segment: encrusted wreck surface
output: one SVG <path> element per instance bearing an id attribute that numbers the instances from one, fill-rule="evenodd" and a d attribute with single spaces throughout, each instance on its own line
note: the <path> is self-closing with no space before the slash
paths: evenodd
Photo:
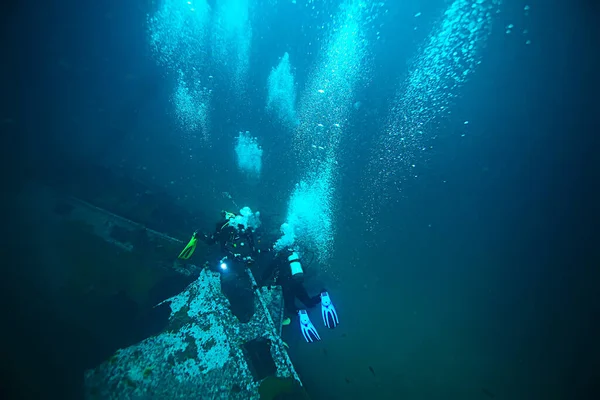
<path id="1" fill-rule="evenodd" d="M 230 312 L 228 299 L 222 294 L 219 274 L 204 269 L 197 279 L 181 293 L 165 301 L 170 303 L 171 313 L 167 328 L 160 334 L 149 338 L 131 347 L 119 350 L 109 359 L 94 369 L 85 373 L 86 399 L 165 399 L 190 398 L 223 399 L 259 399 L 259 385 L 267 376 L 285 378 L 300 382 L 279 335 L 283 301 L 280 287 L 265 288 L 255 291 L 254 299 L 256 312 L 248 323 L 242 323 Z"/>

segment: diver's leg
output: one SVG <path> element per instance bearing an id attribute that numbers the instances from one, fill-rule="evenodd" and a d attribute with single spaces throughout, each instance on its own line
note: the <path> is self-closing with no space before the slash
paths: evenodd
<path id="1" fill-rule="evenodd" d="M 298 311 L 295 304 L 295 296 L 294 292 L 292 288 L 289 284 L 285 285 L 282 285 L 282 289 L 284 302 L 284 307 L 286 316 L 289 317 L 295 316 Z"/>
<path id="2" fill-rule="evenodd" d="M 296 281 L 294 284 L 294 291 L 295 295 L 306 307 L 311 308 L 319 304 L 320 300 L 320 296 L 316 296 L 312 297 L 309 296 L 306 289 L 301 281 Z"/>
<path id="3" fill-rule="evenodd" d="M 229 301 L 230 309 L 233 314 L 243 323 L 249 322 L 255 311 L 254 302 L 254 291 L 252 287 L 252 283 L 248 275 L 242 270 L 238 270 L 233 266 L 226 271 L 220 274 L 221 287 L 221 291 Z"/>

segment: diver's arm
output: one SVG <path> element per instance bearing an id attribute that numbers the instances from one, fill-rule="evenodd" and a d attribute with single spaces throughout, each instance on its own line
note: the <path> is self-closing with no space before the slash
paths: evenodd
<path id="1" fill-rule="evenodd" d="M 208 245 L 211 246 L 215 244 L 219 241 L 221 234 L 223 223 L 219 222 L 215 224 L 215 231 L 211 234 L 207 234 L 205 233 L 201 235 L 199 235 L 199 239 L 200 239 Z"/>
<path id="2" fill-rule="evenodd" d="M 203 241 L 203 242 L 210 246 L 215 244 L 216 241 L 215 240 L 214 235 L 203 234 L 198 237 Z"/>
<path id="3" fill-rule="evenodd" d="M 214 245 L 216 243 L 217 239 L 216 235 L 214 234 L 199 233 L 197 236 L 199 240 L 203 241 L 206 244 L 210 246 Z"/>

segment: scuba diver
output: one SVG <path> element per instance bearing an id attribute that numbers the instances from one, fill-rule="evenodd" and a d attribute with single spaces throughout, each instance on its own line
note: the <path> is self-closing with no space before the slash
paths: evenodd
<path id="1" fill-rule="evenodd" d="M 298 250 L 288 249 L 287 251 L 277 254 L 268 269 L 262 274 L 263 282 L 274 278 L 274 282 L 282 287 L 284 302 L 284 306 L 287 316 L 284 321 L 284 325 L 288 325 L 291 321 L 289 316 L 296 314 L 299 316 L 301 331 L 306 341 L 311 342 L 321 340 L 319 335 L 316 329 L 312 323 L 307 313 L 306 308 L 314 308 L 317 304 L 321 303 L 321 313 L 325 326 L 332 329 L 336 327 L 339 323 L 338 315 L 329 295 L 325 289 L 321 290 L 319 295 L 311 297 L 304 286 L 304 272 L 300 260 L 300 256 Z M 300 300 L 304 305 L 306 309 L 300 309 L 296 307 L 296 299 Z"/>
<path id="2" fill-rule="evenodd" d="M 219 244 L 219 251 L 216 257 L 211 257 L 203 264 L 212 270 L 221 272 L 221 289 L 230 302 L 232 313 L 242 322 L 248 322 L 254 313 L 253 286 L 250 276 L 245 272 L 255 261 L 256 256 L 260 251 L 255 247 L 254 229 L 260 226 L 259 213 L 252 213 L 249 208 L 245 207 L 240 211 L 240 215 L 225 211 L 221 211 L 221 218 L 216 224 L 215 231 L 211 234 L 203 234 L 198 231 L 194 232 L 189 242 L 178 256 L 179 259 L 187 260 L 193 255 L 199 239 L 210 246 Z"/>
<path id="3" fill-rule="evenodd" d="M 216 224 L 215 231 L 211 234 L 203 234 L 198 231 L 194 232 L 191 239 L 177 258 L 188 261 L 196 249 L 198 240 L 201 240 L 210 246 L 219 243 L 222 257 L 218 265 L 223 270 L 228 267 L 225 261 L 228 260 L 232 262 L 245 264 L 249 266 L 255 261 L 254 259 L 258 252 L 255 245 L 254 234 L 251 228 L 246 226 L 243 220 L 239 220 L 235 214 L 227 211 L 221 211 L 221 218 Z"/>
<path id="4" fill-rule="evenodd" d="M 250 320 L 254 310 L 252 298 L 253 283 L 245 270 L 253 265 L 260 251 L 255 244 L 254 229 L 260 226 L 259 213 L 253 213 L 245 206 L 238 215 L 222 210 L 222 218 L 216 225 L 215 231 L 210 235 L 194 232 L 193 236 L 178 258 L 188 260 L 192 255 L 200 239 L 209 245 L 220 244 L 219 260 L 206 263 L 214 270 L 221 270 L 221 287 L 230 302 L 232 311 L 242 323 Z M 312 308 L 321 302 L 321 313 L 324 325 L 333 330 L 339 323 L 338 315 L 328 293 L 324 288 L 319 295 L 311 297 L 304 286 L 304 272 L 297 248 L 277 253 L 272 261 L 262 275 L 262 282 L 272 280 L 282 287 L 285 315 L 284 325 L 290 324 L 292 315 L 298 314 L 303 336 L 307 342 L 321 340 L 305 309 Z M 304 309 L 297 308 L 295 302 L 296 298 L 304 304 Z"/>

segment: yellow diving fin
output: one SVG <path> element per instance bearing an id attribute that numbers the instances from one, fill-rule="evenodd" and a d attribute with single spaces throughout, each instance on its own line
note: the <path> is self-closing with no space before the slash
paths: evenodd
<path id="1" fill-rule="evenodd" d="M 193 254 L 196 248 L 197 242 L 197 232 L 194 232 L 193 236 L 185 247 L 181 252 L 178 257 L 179 259 L 188 260 Z"/>

